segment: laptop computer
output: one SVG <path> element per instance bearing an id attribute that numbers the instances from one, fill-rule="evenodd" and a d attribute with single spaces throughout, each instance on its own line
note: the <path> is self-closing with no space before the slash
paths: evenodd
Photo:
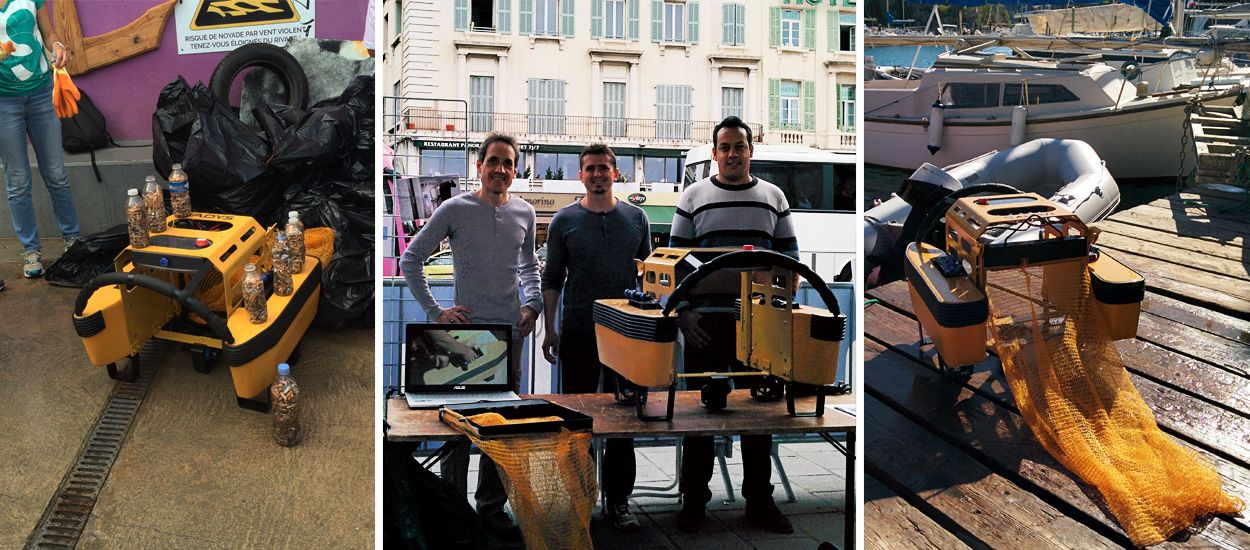
<path id="1" fill-rule="evenodd" d="M 514 391 L 518 382 L 511 379 L 512 355 L 511 326 L 506 324 L 454 324 L 410 323 L 405 326 L 404 357 L 401 382 L 409 407 L 415 409 L 437 408 L 444 405 L 521 399 Z"/>

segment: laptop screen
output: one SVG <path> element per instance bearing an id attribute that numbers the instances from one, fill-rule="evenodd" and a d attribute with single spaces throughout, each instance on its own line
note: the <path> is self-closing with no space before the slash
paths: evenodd
<path id="1" fill-rule="evenodd" d="M 511 326 L 506 324 L 447 324 L 411 323 L 406 326 L 404 353 L 404 391 L 410 393 L 440 393 L 496 391 L 514 391 L 513 384 L 509 378 L 511 355 Z"/>

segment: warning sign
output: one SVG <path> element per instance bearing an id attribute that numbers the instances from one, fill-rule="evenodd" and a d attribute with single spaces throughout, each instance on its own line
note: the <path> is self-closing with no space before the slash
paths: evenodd
<path id="1" fill-rule="evenodd" d="M 189 54 L 228 51 L 249 43 L 263 42 L 283 46 L 291 38 L 297 36 L 315 37 L 314 0 L 198 0 L 179 2 L 174 9 L 178 32 L 179 54 Z"/>
<path id="2" fill-rule="evenodd" d="M 201 0 L 190 26 L 192 30 L 214 29 L 266 24 L 298 22 L 298 16 L 291 0 Z"/>

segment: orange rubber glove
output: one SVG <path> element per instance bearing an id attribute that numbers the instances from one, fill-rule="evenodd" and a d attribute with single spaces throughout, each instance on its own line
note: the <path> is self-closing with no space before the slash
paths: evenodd
<path id="1" fill-rule="evenodd" d="M 53 103 L 55 112 L 59 119 L 71 118 L 78 113 L 77 103 L 81 96 L 80 92 L 72 81 L 69 74 L 64 68 L 56 68 L 54 74 Z"/>
<path id="2" fill-rule="evenodd" d="M 0 58 L 1 59 L 5 58 L 11 54 L 15 51 L 15 47 L 14 43 L 10 41 L 5 42 L 0 44 L 0 52 L 4 53 Z"/>

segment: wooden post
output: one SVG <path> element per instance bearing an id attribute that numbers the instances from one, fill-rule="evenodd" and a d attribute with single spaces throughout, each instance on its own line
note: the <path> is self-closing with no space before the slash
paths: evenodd
<path id="1" fill-rule="evenodd" d="M 53 0 L 53 23 L 57 33 L 73 54 L 67 69 L 70 74 L 75 76 L 157 49 L 160 44 L 165 24 L 173 10 L 176 0 L 167 0 L 153 7 L 129 24 L 109 32 L 91 37 L 83 37 L 74 0 Z"/>

